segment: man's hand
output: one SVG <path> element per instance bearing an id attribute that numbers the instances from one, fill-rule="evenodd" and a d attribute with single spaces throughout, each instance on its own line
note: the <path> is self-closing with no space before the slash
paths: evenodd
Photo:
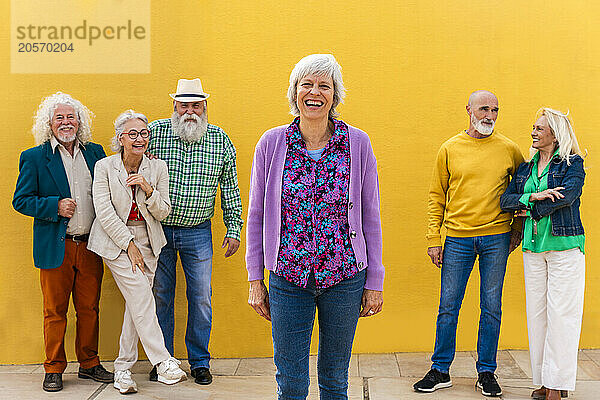
<path id="1" fill-rule="evenodd" d="M 271 321 L 270 307 L 267 288 L 266 287 L 263 280 L 249 281 L 249 293 L 248 304 L 261 316 L 267 320 Z"/>
<path id="2" fill-rule="evenodd" d="M 225 253 L 225 257 L 227 258 L 236 253 L 239 248 L 240 244 L 240 241 L 232 238 L 229 238 L 225 237 L 222 246 L 224 249 L 227 245 L 227 249 Z"/>
<path id="3" fill-rule="evenodd" d="M 369 289 L 364 289 L 361 304 L 362 308 L 360 312 L 359 317 L 367 317 L 372 316 L 382 311 L 383 301 L 383 292 Z"/>
<path id="4" fill-rule="evenodd" d="M 427 250 L 427 253 L 431 260 L 431 262 L 439 268 L 443 267 L 442 266 L 442 263 L 443 251 L 441 246 L 437 246 L 433 247 L 429 247 Z"/>
<path id="5" fill-rule="evenodd" d="M 72 215 L 73 217 L 76 206 L 76 202 L 71 198 L 65 198 L 58 201 L 58 214 L 61 216 L 68 218 L 72 218 Z"/>
<path id="6" fill-rule="evenodd" d="M 522 238 L 522 232 L 519 230 L 513 230 L 511 231 L 510 240 L 509 253 L 511 253 L 520 245 Z"/>

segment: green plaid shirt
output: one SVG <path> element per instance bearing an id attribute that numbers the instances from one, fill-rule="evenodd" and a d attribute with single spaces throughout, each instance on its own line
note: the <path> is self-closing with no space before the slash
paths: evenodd
<path id="1" fill-rule="evenodd" d="M 162 221 L 163 225 L 186 227 L 197 225 L 213 217 L 217 185 L 221 186 L 221 205 L 224 223 L 227 228 L 226 237 L 240 240 L 240 234 L 243 223 L 241 216 L 242 208 L 236 168 L 236 154 L 234 146 L 227 135 L 220 127 L 209 124 L 207 132 L 202 140 L 196 143 L 187 143 L 172 131 L 171 118 L 153 121 L 148 126 L 151 131 L 151 138 L 148 151 L 167 163 L 170 181 L 169 192 L 172 208 L 170 215 Z"/>

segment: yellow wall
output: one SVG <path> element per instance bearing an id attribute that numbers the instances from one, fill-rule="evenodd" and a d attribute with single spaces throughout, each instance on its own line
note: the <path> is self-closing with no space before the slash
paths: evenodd
<path id="1" fill-rule="evenodd" d="M 384 314 L 360 322 L 354 350 L 360 352 L 430 351 L 433 347 L 439 287 L 439 271 L 431 265 L 425 253 L 426 207 L 427 190 L 436 150 L 445 139 L 468 126 L 464 106 L 471 90 L 487 88 L 499 95 L 501 111 L 496 129 L 516 141 L 524 152 L 528 150 L 530 129 L 536 109 L 544 104 L 571 111 L 580 143 L 590 152 L 582 212 L 587 234 L 587 283 L 581 348 L 600 347 L 600 284 L 597 262 L 600 253 L 598 213 L 594 206 L 600 191 L 600 140 L 597 133 L 600 52 L 598 47 L 600 3 L 591 1 L 458 1 L 304 1 L 270 0 L 254 2 L 244 0 L 177 2 L 152 1 L 151 74 L 10 74 L 9 51 L 9 1 L 3 0 L 0 10 L 1 97 L 0 167 L 5 178 L 0 181 L 0 217 L 2 224 L 0 247 L 0 363 L 30 363 L 43 361 L 41 297 L 37 271 L 31 264 L 32 219 L 16 213 L 11 206 L 19 153 L 34 144 L 30 131 L 32 116 L 42 97 L 59 90 L 72 94 L 96 113 L 94 139 L 107 148 L 114 118 L 130 106 L 154 119 L 171 115 L 170 92 L 174 91 L 178 77 L 201 77 L 205 90 L 212 94 L 209 103 L 209 120 L 225 128 L 236 145 L 241 192 L 246 209 L 250 167 L 254 145 L 265 129 L 291 121 L 285 96 L 289 74 L 296 61 L 310 53 L 331 51 L 342 65 L 348 92 L 346 104 L 339 108 L 344 120 L 369 132 L 379 164 L 384 241 L 384 262 L 387 268 Z M 215 249 L 213 280 L 214 325 L 211 348 L 214 357 L 266 356 L 271 355 L 270 326 L 248 307 L 244 250 L 225 261 L 219 245 L 224 232 L 219 210 L 214 221 Z M 510 258 L 504 293 L 504 311 L 500 343 L 501 348 L 527 348 L 522 262 L 518 250 Z M 101 304 L 100 351 L 102 359 L 113 359 L 116 355 L 124 302 L 108 271 L 104 280 Z M 459 323 L 458 349 L 474 350 L 478 317 L 478 277 L 473 273 Z M 180 278 L 177 291 L 176 356 L 184 357 L 185 304 L 184 286 Z M 73 360 L 74 313 L 70 312 L 66 348 Z"/>

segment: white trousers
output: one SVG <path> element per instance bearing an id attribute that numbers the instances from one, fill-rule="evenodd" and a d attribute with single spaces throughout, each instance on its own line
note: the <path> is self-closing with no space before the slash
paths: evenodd
<path id="1" fill-rule="evenodd" d="M 530 355 L 534 385 L 542 385 L 549 389 L 574 391 L 577 371 L 577 355 L 580 336 L 583 310 L 585 278 L 585 256 L 578 248 L 562 251 L 549 251 L 541 253 L 523 252 L 526 295 L 526 306 Z"/>
<path id="2" fill-rule="evenodd" d="M 143 273 L 137 267 L 135 274 L 132 270 L 132 264 L 126 252 L 122 251 L 116 260 L 103 260 L 111 271 L 113 277 L 125 300 L 125 310 L 121 335 L 119 354 L 114 363 L 114 371 L 131 369 L 138 358 L 138 339 L 139 339 L 150 362 L 154 365 L 166 360 L 171 356 L 165 346 L 162 332 L 157 318 L 155 302 L 152 291 L 152 287 L 154 276 L 157 266 L 157 259 L 152 252 L 147 234 L 146 225 L 143 223 L 139 225 L 127 225 L 134 237 L 134 242 L 142 254 L 145 264 Z"/>

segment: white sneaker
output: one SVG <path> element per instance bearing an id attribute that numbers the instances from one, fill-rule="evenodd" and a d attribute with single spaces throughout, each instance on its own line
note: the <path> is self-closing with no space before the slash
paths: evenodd
<path id="1" fill-rule="evenodd" d="M 133 393 L 137 393 L 137 387 L 136 382 L 132 379 L 130 370 L 118 370 L 114 372 L 114 385 L 113 383 L 114 388 L 118 389 L 121 394 Z"/>
<path id="2" fill-rule="evenodd" d="M 170 358 L 158 364 L 157 367 L 158 381 L 162 383 L 170 385 L 183 381 L 187 380 L 187 376 L 185 372 L 178 367 L 182 363 L 173 357 Z"/>

